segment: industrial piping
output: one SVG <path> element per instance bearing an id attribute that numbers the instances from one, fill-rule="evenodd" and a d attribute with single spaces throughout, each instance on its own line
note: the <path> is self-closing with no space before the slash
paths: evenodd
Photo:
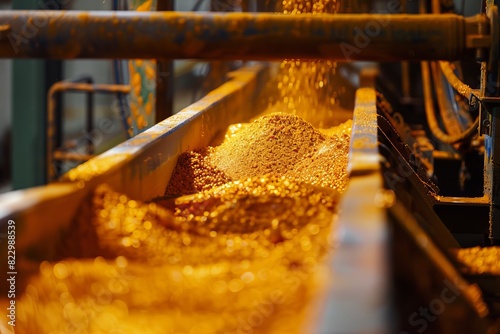
<path id="1" fill-rule="evenodd" d="M 1 11 L 0 16 L 0 58 L 39 58 L 62 59 L 89 58 L 126 59 L 128 58 L 165 59 L 270 60 L 288 58 L 385 61 L 408 60 L 462 60 L 467 53 L 466 19 L 458 15 L 446 14 L 442 15 L 362 14 L 289 15 L 265 13 L 202 13 L 176 12 L 119 12 L 105 11 L 93 12 L 71 11 Z"/>

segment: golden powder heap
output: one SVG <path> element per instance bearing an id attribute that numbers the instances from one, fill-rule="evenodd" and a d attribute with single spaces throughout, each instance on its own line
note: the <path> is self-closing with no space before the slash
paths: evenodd
<path id="1" fill-rule="evenodd" d="M 352 121 L 349 121 L 337 127 L 319 131 L 297 116 L 283 113 L 275 113 L 260 117 L 251 123 L 230 127 L 222 144 L 202 151 L 186 152 L 180 156 L 166 191 L 166 195 L 178 195 L 191 194 L 220 185 L 230 180 L 234 181 L 264 175 L 279 177 L 284 176 L 314 185 L 336 189 L 341 192 L 345 191 L 347 184 L 347 162 Z"/>
<path id="2" fill-rule="evenodd" d="M 282 176 L 291 168 L 310 152 L 314 150 L 319 144 L 324 142 L 326 137 L 306 122 L 296 116 L 282 113 L 267 115 L 259 118 L 248 126 L 243 128 L 215 149 L 210 158 L 211 163 L 234 180 L 256 176 L 270 174 L 278 176 Z"/>
<path id="3" fill-rule="evenodd" d="M 207 156 L 211 148 L 210 148 L 186 152 L 181 154 L 178 159 L 176 167 L 173 172 L 165 193 L 166 196 L 176 196 L 188 194 L 192 194 L 212 188 L 212 187 L 221 185 L 230 181 L 231 180 L 226 174 L 210 164 Z"/>
<path id="4" fill-rule="evenodd" d="M 457 260 L 465 266 L 464 270 L 470 274 L 485 274 L 500 275 L 500 247 L 478 247 L 466 248 L 455 250 Z"/>
<path id="5" fill-rule="evenodd" d="M 313 185 L 332 188 L 342 193 L 346 190 L 348 182 L 347 169 L 349 144 L 350 142 L 350 135 L 352 127 L 352 121 L 348 121 L 340 126 L 323 132 L 333 135 L 327 138 L 324 142 L 317 146 L 315 150 L 309 153 L 290 170 L 285 175 L 285 176 Z"/>

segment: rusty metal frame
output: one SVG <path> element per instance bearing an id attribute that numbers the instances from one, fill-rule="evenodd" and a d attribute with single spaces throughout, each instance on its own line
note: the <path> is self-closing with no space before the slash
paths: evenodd
<path id="1" fill-rule="evenodd" d="M 66 160 L 85 161 L 94 156 L 91 154 L 78 154 L 74 153 L 70 154 L 58 151 L 54 149 L 54 138 L 56 134 L 55 120 L 54 120 L 57 101 L 56 97 L 59 93 L 72 91 L 74 92 L 101 93 L 113 94 L 117 93 L 128 94 L 132 88 L 128 85 L 119 85 L 95 84 L 65 81 L 61 81 L 52 85 L 47 95 L 47 128 L 46 132 L 47 138 L 46 157 L 47 183 L 52 182 L 55 176 L 54 169 L 52 165 L 54 160 Z"/>

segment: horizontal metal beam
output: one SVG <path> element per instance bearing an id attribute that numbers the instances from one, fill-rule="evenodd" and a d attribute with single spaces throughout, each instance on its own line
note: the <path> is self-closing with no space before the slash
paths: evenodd
<path id="1" fill-rule="evenodd" d="M 116 12 L 106 11 L 92 12 L 70 11 L 1 11 L 0 16 L 0 58 L 50 58 L 57 59 L 94 58 L 193 59 L 216 59 L 269 60 L 286 58 L 389 61 L 404 60 L 455 60 L 463 58 L 466 51 L 465 42 L 465 18 L 455 15 L 404 15 L 366 14 L 285 15 L 281 14 L 162 12 Z"/>

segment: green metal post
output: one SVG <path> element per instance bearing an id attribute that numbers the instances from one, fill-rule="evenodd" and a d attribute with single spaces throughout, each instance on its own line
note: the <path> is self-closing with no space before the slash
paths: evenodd
<path id="1" fill-rule="evenodd" d="M 12 182 L 14 190 L 45 184 L 45 130 L 46 126 L 45 105 L 45 62 L 41 60 L 13 60 L 12 107 L 13 112 L 12 119 Z M 33 0 L 14 0 L 13 9 L 32 9 L 37 8 L 37 2 Z"/>

